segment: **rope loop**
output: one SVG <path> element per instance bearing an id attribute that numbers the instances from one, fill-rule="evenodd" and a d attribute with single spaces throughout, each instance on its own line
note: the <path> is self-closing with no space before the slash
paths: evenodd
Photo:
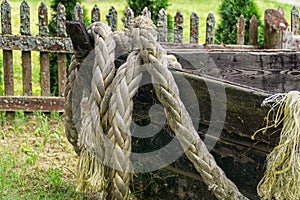
<path id="1" fill-rule="evenodd" d="M 82 121 L 82 127 L 79 132 L 71 132 L 74 128 L 74 120 L 71 116 L 72 108 L 66 106 L 67 115 L 66 126 L 67 136 L 76 149 L 81 152 L 78 167 L 78 189 L 82 191 L 97 190 L 103 199 L 128 199 L 130 195 L 129 184 L 132 178 L 133 167 L 130 160 L 131 150 L 131 138 L 130 125 L 132 120 L 133 100 L 143 76 L 143 70 L 150 74 L 157 97 L 164 108 L 168 123 L 176 135 L 188 158 L 194 165 L 208 187 L 218 199 L 230 199 L 236 200 L 247 199 L 238 190 L 234 183 L 228 179 L 222 169 L 218 167 L 214 159 L 199 136 L 186 109 L 179 96 L 179 90 L 173 76 L 168 67 L 181 68 L 175 57 L 167 54 L 157 41 L 156 27 L 149 17 L 139 16 L 133 20 L 132 28 L 123 33 L 117 32 L 112 33 L 109 27 L 101 22 L 94 23 L 88 28 L 88 32 L 93 36 L 95 43 L 94 56 L 92 70 L 92 76 L 90 84 L 90 94 L 88 99 L 89 111 Z M 69 77 L 69 84 L 66 90 L 68 94 L 66 98 L 68 106 L 72 105 L 72 96 L 74 76 Z M 121 56 L 127 56 L 127 61 L 116 70 L 115 62 Z"/>

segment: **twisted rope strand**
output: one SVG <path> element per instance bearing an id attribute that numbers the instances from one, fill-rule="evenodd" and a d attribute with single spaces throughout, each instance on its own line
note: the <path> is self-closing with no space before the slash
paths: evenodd
<path id="1" fill-rule="evenodd" d="M 81 148 L 78 144 L 78 133 L 76 127 L 76 125 L 73 119 L 73 115 L 74 116 L 76 112 L 81 112 L 80 106 L 73 106 L 74 103 L 77 103 L 72 101 L 73 95 L 73 87 L 75 82 L 76 76 L 77 71 L 80 65 L 80 64 L 76 59 L 74 55 L 71 60 L 71 63 L 69 69 L 69 74 L 66 85 L 65 90 L 65 100 L 64 111 L 65 109 L 64 115 L 64 119 L 65 123 L 64 124 L 65 128 L 65 132 L 68 140 L 73 146 L 75 151 L 79 156 L 81 149 Z M 77 91 L 78 97 L 82 97 L 82 93 L 81 91 Z M 76 109 L 78 111 L 73 111 Z"/>
<path id="2" fill-rule="evenodd" d="M 112 125 L 107 135 L 112 148 L 106 151 L 113 152 L 105 155 L 109 156 L 105 159 L 110 166 L 112 166 L 112 170 L 110 171 L 111 183 L 109 188 L 113 191 L 109 197 L 109 199 L 127 199 L 129 192 L 129 182 L 132 178 L 131 170 L 132 172 L 132 167 L 130 162 L 131 144 L 131 135 L 129 127 L 131 123 L 133 106 L 133 97 L 136 93 L 139 86 L 139 83 L 142 77 L 142 74 L 139 69 L 141 64 L 138 52 L 134 51 L 129 54 L 127 61 L 118 69 L 117 74 L 113 82 L 114 88 L 113 94 L 110 101 L 109 122 Z"/>

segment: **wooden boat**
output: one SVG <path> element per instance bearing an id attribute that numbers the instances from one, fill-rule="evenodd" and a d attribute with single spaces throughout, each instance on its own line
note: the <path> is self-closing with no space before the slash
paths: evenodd
<path id="1" fill-rule="evenodd" d="M 300 55 L 297 51 L 282 50 L 236 49 L 232 46 L 226 48 L 218 46 L 212 47 L 184 45 L 177 46 L 165 43 L 164 48 L 168 49 L 169 53 L 175 55 L 184 69 L 173 71 L 174 76 L 184 76 L 193 88 L 198 100 L 198 104 L 200 111 L 199 127 L 198 131 L 201 137 L 208 141 L 208 148 L 210 143 L 214 144 L 211 151 L 219 165 L 230 179 L 235 182 L 241 192 L 250 199 L 259 199 L 256 190 L 256 186 L 261 179 L 265 170 L 266 156 L 278 142 L 279 136 L 279 130 L 269 130 L 266 134 L 259 133 L 253 141 L 251 137 L 255 131 L 263 127 L 268 108 L 261 106 L 264 99 L 272 94 L 285 92 L 300 89 Z M 215 198 L 210 192 L 186 157 L 182 154 L 182 157 L 164 169 L 135 176 L 133 191 L 139 199 L 201 199 L 206 200 Z M 151 149 L 161 147 L 162 143 L 167 143 L 169 136 L 162 131 L 158 136 L 146 139 L 139 139 L 133 149 L 138 151 L 140 147 L 145 150 L 146 145 Z M 140 91 L 135 100 L 137 110 L 147 110 L 156 100 L 151 87 Z M 212 104 L 217 108 L 225 107 L 226 113 L 225 120 L 212 122 Z M 218 137 L 206 133 L 208 127 L 214 126 L 218 129 L 219 124 L 224 124 L 223 129 Z M 225 91 L 226 98 L 219 94 Z M 180 90 L 185 95 L 185 89 Z"/>
<path id="2" fill-rule="evenodd" d="M 193 118 L 198 126 L 198 131 L 201 138 L 207 141 L 207 145 L 219 165 L 230 179 L 236 184 L 241 192 L 250 199 L 259 199 L 255 188 L 265 172 L 266 157 L 279 140 L 279 130 L 270 130 L 264 134 L 258 133 L 253 141 L 251 138 L 256 131 L 264 126 L 264 119 L 268 111 L 267 107 L 260 106 L 264 99 L 272 94 L 285 92 L 300 89 L 300 53 L 292 50 L 264 50 L 255 48 L 251 46 L 213 46 L 161 44 L 169 53 L 175 55 L 183 68 L 179 70 L 172 70 L 174 76 L 179 78 L 178 84 L 181 95 L 188 103 L 192 110 L 199 109 L 200 116 Z M 138 199 L 180 199 L 211 200 L 216 199 L 206 186 L 190 161 L 183 155 L 168 166 L 151 172 L 135 174 L 131 186 L 131 190 Z M 140 88 L 134 99 L 133 121 L 140 126 L 149 123 L 149 110 L 151 106 L 158 103 L 151 84 L 146 84 Z M 150 152 L 164 147 L 173 139 L 171 130 L 166 123 L 161 131 L 153 136 L 145 138 L 132 138 L 132 152 Z M 75 38 L 76 45 L 84 44 L 76 49 L 90 49 L 89 44 L 86 33 L 85 37 Z M 194 92 L 187 93 L 186 88 L 180 88 L 182 79 L 186 80 Z M 116 61 L 121 64 L 127 58 L 122 58 Z M 188 101 L 194 94 L 197 101 Z M 208 129 L 212 129 L 211 133 L 218 132 L 219 134 L 209 134 Z M 83 38 L 83 43 L 78 41 Z"/>

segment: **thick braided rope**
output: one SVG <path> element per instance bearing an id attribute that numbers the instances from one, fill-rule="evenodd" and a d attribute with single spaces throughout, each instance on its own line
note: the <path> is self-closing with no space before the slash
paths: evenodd
<path id="1" fill-rule="evenodd" d="M 171 73 L 167 68 L 167 66 L 162 64 L 164 56 L 162 55 L 154 56 L 150 53 L 147 57 L 153 65 L 147 65 L 147 68 L 152 77 L 152 82 L 155 83 L 154 86 L 157 97 L 164 107 L 169 125 L 175 133 L 177 138 L 183 147 L 188 158 L 194 165 L 196 169 L 200 174 L 202 176 L 203 180 L 218 199 L 243 200 L 241 199 L 248 199 L 242 195 L 238 190 L 235 184 L 227 178 L 225 174 L 219 166 L 216 163 L 213 157 L 209 152 L 203 141 L 200 138 L 192 123 L 192 121 L 184 105 L 180 99 L 177 85 Z"/>
<path id="2" fill-rule="evenodd" d="M 151 34 L 151 37 L 145 37 L 140 34 L 145 24 L 141 24 L 139 20 L 135 20 L 135 28 L 131 30 L 130 36 L 133 40 L 133 50 L 129 55 L 125 64 L 124 64 L 118 69 L 117 74 L 113 82 L 113 94 L 110 101 L 109 108 L 109 122 L 111 126 L 107 136 L 109 141 L 109 148 L 106 149 L 106 155 L 105 162 L 113 168 L 110 172 L 110 183 L 109 190 L 112 191 L 108 199 L 128 199 L 129 183 L 132 177 L 131 172 L 133 171 L 130 160 L 131 148 L 131 139 L 130 126 L 132 118 L 133 102 L 133 98 L 139 88 L 139 84 L 142 78 L 142 60 L 141 55 L 146 44 L 151 44 L 151 42 L 156 40 L 155 36 Z M 148 24 L 148 31 L 155 33 L 153 24 Z"/>
<path id="3" fill-rule="evenodd" d="M 107 135 L 109 142 L 109 148 L 106 149 L 106 156 L 105 161 L 111 168 L 109 175 L 110 185 L 108 190 L 112 192 L 108 198 L 109 199 L 127 199 L 129 192 L 129 183 L 132 177 L 131 171 L 133 170 L 130 162 L 131 146 L 131 136 L 129 126 L 130 128 L 133 106 L 133 97 L 136 93 L 138 89 L 139 83 L 142 77 L 142 74 L 139 70 L 140 62 L 139 64 L 140 56 L 137 51 L 133 51 L 128 57 L 126 63 L 119 68 L 113 83 L 114 87 L 113 94 L 110 101 L 109 108 L 109 120 L 111 127 Z"/>
<path id="4" fill-rule="evenodd" d="M 167 69 L 167 64 L 180 65 L 171 57 L 165 55 L 159 51 L 159 45 L 153 37 L 153 31 L 147 27 L 148 21 L 143 20 L 137 21 L 136 26 L 141 28 L 137 35 L 133 35 L 133 40 L 140 52 L 134 52 L 129 55 L 127 62 L 119 70 L 113 84 L 113 94 L 111 97 L 109 107 L 110 110 L 108 115 L 110 127 L 107 136 L 111 144 L 115 144 L 112 150 L 108 148 L 103 151 L 103 149 L 97 149 L 105 139 L 98 137 L 98 141 L 94 141 L 95 137 L 83 141 L 85 145 L 91 142 L 93 148 L 89 149 L 101 160 L 104 155 L 104 161 L 118 170 L 111 170 L 109 178 L 112 181 L 109 187 L 113 192 L 109 195 L 110 199 L 126 199 L 128 195 L 128 183 L 131 177 L 128 173 L 131 167 L 129 159 L 131 144 L 129 125 L 131 121 L 132 98 L 136 92 L 136 86 L 135 82 L 139 82 L 136 77 L 139 73 L 139 69 L 141 57 L 146 64 L 150 62 L 154 64 L 147 67 L 153 78 L 153 82 L 160 83 L 163 87 L 154 86 L 158 97 L 165 108 L 169 123 L 174 131 L 181 144 L 187 150 L 186 155 L 193 163 L 200 174 L 218 199 L 246 199 L 238 191 L 235 185 L 227 178 L 222 170 L 217 166 L 215 161 L 195 131 L 187 112 L 179 98 L 179 94 L 178 89 L 172 76 Z M 99 119 L 99 123 L 101 124 L 100 112 L 95 112 L 91 110 L 94 114 L 95 119 Z M 104 132 L 101 125 L 97 125 L 101 131 L 100 137 Z M 133 28 L 133 33 L 137 30 Z M 96 92 L 92 88 L 92 93 Z M 135 72 L 132 73 L 133 68 Z M 133 66 L 131 70 L 130 66 Z"/>
<path id="5" fill-rule="evenodd" d="M 95 43 L 94 56 L 93 76 L 91 82 L 91 94 L 88 102 L 90 111 L 87 116 L 83 124 L 83 128 L 80 134 L 80 142 L 83 146 L 80 157 L 78 167 L 78 176 L 77 180 L 78 190 L 83 191 L 97 191 L 101 193 L 101 198 L 106 198 L 107 184 L 105 177 L 105 167 L 101 159 L 103 159 L 105 153 L 103 147 L 103 138 L 107 128 L 108 128 L 108 101 L 111 96 L 110 86 L 114 77 L 115 71 L 114 63 L 115 57 L 115 43 L 112 33 L 105 23 L 99 22 L 91 25 L 88 29 L 88 31 L 94 38 Z"/>
<path id="6" fill-rule="evenodd" d="M 79 155 L 81 150 L 80 146 L 78 144 L 78 134 L 75 123 L 73 119 L 74 113 L 75 112 L 81 112 L 80 107 L 81 106 L 73 106 L 74 102 L 72 101 L 73 95 L 73 87 L 75 82 L 76 76 L 77 71 L 81 63 L 76 60 L 75 56 L 73 56 L 71 60 L 71 63 L 69 69 L 69 74 L 66 85 L 65 92 L 65 100 L 64 111 L 65 109 L 64 115 L 65 121 L 64 126 L 65 124 L 66 135 L 68 140 L 73 146 L 77 154 Z M 83 94 L 79 91 L 77 91 L 78 96 L 80 96 Z M 77 109 L 77 111 L 74 111 L 74 109 Z"/>

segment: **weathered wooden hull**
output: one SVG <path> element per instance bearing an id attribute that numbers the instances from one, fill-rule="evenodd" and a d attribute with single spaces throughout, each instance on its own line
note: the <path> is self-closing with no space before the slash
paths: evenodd
<path id="1" fill-rule="evenodd" d="M 299 72 L 300 54 L 291 51 L 285 52 L 276 51 L 264 52 L 256 50 L 251 52 L 244 51 L 204 50 L 172 50 L 168 51 L 176 56 L 183 67 L 180 71 L 174 69 L 173 73 L 178 84 L 182 97 L 192 94 L 184 89 L 180 88 L 182 77 L 189 82 L 197 98 L 197 105 L 188 104 L 192 109 L 199 108 L 199 134 L 207 144 L 219 165 L 230 179 L 235 182 L 242 193 L 251 199 L 259 199 L 256 192 L 256 187 L 263 175 L 265 168 L 265 158 L 279 140 L 279 131 L 271 130 L 264 134 L 260 133 L 252 141 L 251 137 L 255 131 L 263 127 L 268 108 L 261 106 L 262 101 L 271 94 L 281 92 L 286 92 L 300 88 L 300 79 Z M 139 197 L 143 199 L 214 199 L 188 159 L 184 155 L 167 168 L 145 174 L 138 175 L 134 182 L 133 191 L 140 189 Z M 144 140 L 135 140 L 136 146 L 132 149 L 138 149 L 142 146 L 151 146 L 148 150 L 155 147 L 162 147 L 164 137 L 168 139 L 170 132 L 166 127 L 163 136 L 157 136 Z M 143 88 L 139 93 L 135 102 L 138 109 L 143 110 L 143 106 L 157 101 L 152 88 Z M 222 111 L 226 110 L 224 121 L 221 116 L 211 117 L 217 112 L 213 110 L 218 108 Z M 215 132 L 221 131 L 219 135 L 206 133 L 208 128 L 215 128 Z M 143 183 L 139 182 L 139 178 L 143 180 Z"/>
<path id="2" fill-rule="evenodd" d="M 251 199 L 258 199 L 256 192 L 256 186 L 263 175 L 266 155 L 275 144 L 278 137 L 273 137 L 270 135 L 258 135 L 257 140 L 250 140 L 253 133 L 263 126 L 263 120 L 266 113 L 267 109 L 261 107 L 261 103 L 268 94 L 262 91 L 235 85 L 210 78 L 179 71 L 173 72 L 175 77 L 184 76 L 195 90 L 194 90 L 197 97 L 200 111 L 199 126 L 198 130 L 200 135 L 207 144 L 220 167 L 224 170 L 227 176 L 238 185 L 239 189 L 247 196 Z M 180 158 L 173 163 L 168 168 L 144 174 L 138 175 L 134 183 L 142 183 L 138 179 L 143 180 L 142 186 L 150 184 L 149 188 L 142 192 L 139 197 L 143 199 L 167 199 L 171 198 L 180 199 L 201 199 L 206 200 L 214 198 L 205 185 L 193 166 L 183 154 Z M 137 145 L 133 147 L 134 151 L 147 146 L 146 151 L 150 151 L 158 147 L 163 148 L 162 144 L 166 144 L 170 140 L 169 136 L 170 132 L 167 127 L 156 136 L 146 139 L 139 139 L 135 141 Z M 206 134 L 208 128 L 211 122 L 211 97 L 215 98 L 212 102 L 226 107 L 226 114 L 225 121 L 218 121 L 211 126 L 216 125 L 217 132 L 220 131 L 220 135 L 212 135 Z M 147 88 L 147 90 L 141 90 L 136 99 L 136 110 L 144 110 L 143 106 L 157 101 L 152 89 Z M 222 98 L 218 98 L 217 92 L 220 91 L 220 86 L 226 93 L 226 99 Z M 215 85 L 214 90 L 209 91 L 206 85 Z M 141 189 L 141 185 L 135 185 L 135 190 Z M 223 130 L 220 130 L 220 124 L 223 124 Z M 187 106 L 196 107 L 193 104 Z M 139 119 L 139 114 L 135 116 Z M 146 109 L 151 106 L 148 105 Z M 215 146 L 209 146 L 211 144 Z"/>

